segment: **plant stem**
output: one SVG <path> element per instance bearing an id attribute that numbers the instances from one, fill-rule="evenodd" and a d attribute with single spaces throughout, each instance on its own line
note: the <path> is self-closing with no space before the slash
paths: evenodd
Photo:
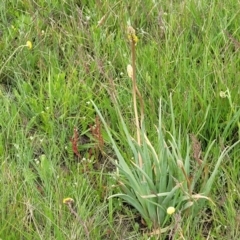
<path id="1" fill-rule="evenodd" d="M 67 205 L 72 215 L 74 215 L 78 221 L 83 227 L 85 232 L 86 237 L 88 240 L 90 239 L 89 234 L 88 228 L 87 227 L 85 223 L 80 217 L 75 210 L 74 210 L 71 202 L 68 202 Z"/>
<path id="2" fill-rule="evenodd" d="M 27 45 L 22 45 L 18 47 L 17 47 L 8 58 L 3 64 L 2 62 L 2 66 L 0 70 L 0 76 L 2 72 L 7 63 L 8 63 L 18 50 L 21 49 Z"/>
<path id="3" fill-rule="evenodd" d="M 141 145 L 140 128 L 138 112 L 137 107 L 137 90 L 139 95 L 141 95 L 140 94 L 137 87 L 136 76 L 136 54 L 135 45 L 136 43 L 133 38 L 132 40 L 131 43 L 131 57 L 133 73 L 132 74 L 132 80 L 133 86 L 132 90 L 133 98 L 133 104 L 134 108 L 135 120 L 137 132 L 137 142 L 139 145 L 139 146 Z M 141 169 L 143 164 L 142 162 L 142 158 L 139 152 L 138 156 L 139 160 L 139 165 Z"/>

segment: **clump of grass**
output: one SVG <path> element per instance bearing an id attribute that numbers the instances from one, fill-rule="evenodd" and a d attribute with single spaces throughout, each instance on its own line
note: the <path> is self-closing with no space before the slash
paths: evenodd
<path id="1" fill-rule="evenodd" d="M 63 203 L 66 204 L 69 209 L 69 210 L 71 213 L 77 220 L 80 224 L 84 228 L 86 237 L 88 239 L 90 239 L 89 234 L 88 228 L 87 227 L 85 223 L 81 218 L 74 208 L 74 200 L 71 198 L 65 198 L 64 200 L 63 198 Z"/>
<path id="2" fill-rule="evenodd" d="M 16 48 L 12 53 L 6 60 L 6 61 L 1 64 L 2 65 L 0 69 L 0 75 L 1 75 L 4 69 L 7 64 L 13 57 L 17 52 L 21 50 L 25 47 L 26 47 L 30 50 L 31 50 L 33 46 L 32 47 L 32 42 L 28 40 L 25 45 L 21 45 Z"/>

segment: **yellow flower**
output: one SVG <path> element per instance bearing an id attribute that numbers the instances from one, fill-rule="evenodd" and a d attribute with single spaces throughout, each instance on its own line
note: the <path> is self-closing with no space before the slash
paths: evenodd
<path id="1" fill-rule="evenodd" d="M 167 214 L 171 215 L 175 212 L 175 208 L 173 207 L 168 207 L 167 210 Z"/>
<path id="2" fill-rule="evenodd" d="M 68 197 L 69 198 L 64 198 L 63 200 L 63 204 L 70 204 L 74 203 L 74 200 L 72 198 Z"/>
<path id="3" fill-rule="evenodd" d="M 27 41 L 26 45 L 31 51 L 32 47 L 32 42 L 31 41 Z"/>
<path id="4" fill-rule="evenodd" d="M 135 46 L 137 44 L 138 40 L 138 38 L 135 33 L 135 29 L 131 26 L 128 26 L 128 30 L 127 28 L 128 32 L 128 35 L 129 41 L 135 43 Z"/>

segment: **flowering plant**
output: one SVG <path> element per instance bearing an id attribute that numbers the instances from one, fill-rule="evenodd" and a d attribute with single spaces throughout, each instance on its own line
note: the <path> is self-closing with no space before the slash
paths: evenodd
<path id="1" fill-rule="evenodd" d="M 210 192 L 219 167 L 224 157 L 238 142 L 227 148 L 221 152 L 211 173 L 210 174 L 208 159 L 215 142 L 210 142 L 207 147 L 204 156 L 199 156 L 200 149 L 196 150 L 193 135 L 192 147 L 188 136 L 182 136 L 180 131 L 176 132 L 175 118 L 171 94 L 169 101 L 171 125 L 171 131 L 165 131 L 165 120 L 162 115 L 162 111 L 163 105 L 161 99 L 159 106 L 159 119 L 154 140 L 150 141 L 147 133 L 149 130 L 145 129 L 143 103 L 143 99 L 137 87 L 136 75 L 135 52 L 136 41 L 135 32 L 131 27 L 129 32 L 132 55 L 132 63 L 127 68 L 129 77 L 132 79 L 133 91 L 132 90 L 136 132 L 136 140 L 131 134 L 119 107 L 117 100 L 114 103 L 127 142 L 124 152 L 118 145 L 114 139 L 110 128 L 96 105 L 92 102 L 103 123 L 118 160 L 117 165 L 118 172 L 117 181 L 121 192 L 109 197 L 119 197 L 132 206 L 139 212 L 143 220 L 150 228 L 157 229 L 159 233 L 167 231 L 170 227 L 170 216 L 176 211 L 180 213 L 188 213 L 187 209 L 192 208 L 193 217 L 199 213 L 199 209 L 205 206 L 207 200 L 213 203 L 208 196 Z M 140 109 L 140 118 L 137 110 Z M 195 151 L 192 157 L 191 150 Z M 139 109 L 137 105 L 139 99 Z M 126 148 L 128 150 L 126 155 Z"/>

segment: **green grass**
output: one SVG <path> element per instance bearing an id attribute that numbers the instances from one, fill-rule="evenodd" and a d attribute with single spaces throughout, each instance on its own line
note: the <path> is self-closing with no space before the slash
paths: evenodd
<path id="1" fill-rule="evenodd" d="M 97 106 L 113 136 L 125 160 L 131 160 L 132 153 L 114 102 L 113 95 L 117 96 L 119 109 L 130 134 L 134 136 L 135 132 L 134 113 L 132 103 L 132 86 L 126 70 L 131 60 L 130 46 L 127 37 L 127 26 L 129 22 L 135 28 L 139 41 L 136 47 L 137 57 L 137 75 L 138 87 L 143 97 L 145 109 L 145 127 L 150 141 L 156 146 L 156 125 L 158 125 L 159 101 L 162 100 L 162 127 L 164 132 L 174 134 L 182 144 L 180 148 L 181 155 L 185 157 L 188 147 L 187 139 L 190 134 L 194 134 L 201 145 L 203 159 L 211 143 L 215 141 L 206 160 L 209 173 L 213 171 L 219 156 L 225 147 L 234 145 L 240 138 L 239 106 L 240 62 L 239 54 L 240 46 L 239 29 L 240 15 L 238 1 L 160 1 L 131 1 L 56 1 L 15 1 L 3 1 L 0 7 L 0 170 L 0 239 L 86 239 L 84 228 L 63 203 L 63 198 L 70 197 L 74 199 L 74 208 L 87 227 L 90 239 L 149 239 L 152 229 L 145 226 L 138 212 L 120 199 L 107 197 L 119 193 L 119 187 L 115 177 L 116 168 L 112 161 L 117 159 L 111 141 L 102 123 L 100 135 L 94 135 L 93 127 L 97 122 L 96 118 L 97 114 L 91 101 Z M 172 219 L 178 230 L 150 237 L 154 239 L 169 239 L 169 233 L 175 239 L 240 239 L 239 211 L 240 201 L 240 180 L 239 144 L 223 158 L 209 196 L 215 204 L 215 208 L 206 201 L 197 216 L 190 209 L 187 215 L 176 215 Z M 74 134 L 74 128 L 78 129 L 79 136 L 78 147 L 81 158 L 76 157 L 73 150 L 71 140 Z M 189 143 L 192 147 L 190 154 L 191 167 L 197 166 L 193 156 L 194 152 L 194 144 L 190 138 Z M 30 40 L 34 46 L 31 50 L 24 46 Z M 172 96 L 172 103 L 175 120 L 173 125 L 170 95 Z M 98 137 L 103 137 L 104 147 L 100 146 Z M 166 134 L 166 141 L 171 140 L 170 135 Z"/>

